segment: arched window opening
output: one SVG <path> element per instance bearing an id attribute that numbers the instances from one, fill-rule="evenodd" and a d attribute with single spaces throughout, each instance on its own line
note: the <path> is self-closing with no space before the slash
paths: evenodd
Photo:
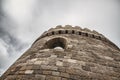
<path id="1" fill-rule="evenodd" d="M 66 47 L 66 40 L 63 38 L 59 38 L 61 37 L 57 38 L 54 38 L 45 43 L 45 48 L 53 49 L 60 48 L 65 49 Z"/>

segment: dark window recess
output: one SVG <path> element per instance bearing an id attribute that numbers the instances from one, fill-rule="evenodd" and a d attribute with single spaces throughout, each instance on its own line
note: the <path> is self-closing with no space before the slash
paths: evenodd
<path id="1" fill-rule="evenodd" d="M 67 35 L 68 31 L 68 30 L 66 30 L 65 32 Z"/>
<path id="2" fill-rule="evenodd" d="M 66 45 L 66 40 L 63 38 L 56 38 L 52 39 L 45 43 L 45 48 L 53 49 L 57 47 L 61 47 L 61 48 L 65 49 Z"/>
<path id="3" fill-rule="evenodd" d="M 72 34 L 75 34 L 75 32 L 76 31 L 72 30 Z"/>
<path id="4" fill-rule="evenodd" d="M 52 32 L 52 36 L 53 35 L 56 33 Z"/>
<path id="5" fill-rule="evenodd" d="M 81 35 L 81 32 L 79 32 L 79 35 Z"/>
<path id="6" fill-rule="evenodd" d="M 88 38 L 88 33 L 86 33 L 85 34 Z"/>
<path id="7" fill-rule="evenodd" d="M 45 35 L 48 36 L 48 33 Z"/>
<path id="8" fill-rule="evenodd" d="M 61 29 L 60 31 L 58 31 L 59 34 L 63 34 L 62 33 Z"/>
<path id="9" fill-rule="evenodd" d="M 92 34 L 92 38 L 95 38 L 94 34 L 93 36 Z"/>
<path id="10" fill-rule="evenodd" d="M 101 37 L 99 36 L 100 41 L 101 39 Z"/>

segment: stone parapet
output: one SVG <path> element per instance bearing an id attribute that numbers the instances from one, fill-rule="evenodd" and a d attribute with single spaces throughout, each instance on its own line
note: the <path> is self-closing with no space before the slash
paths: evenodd
<path id="1" fill-rule="evenodd" d="M 112 46 L 117 48 L 119 51 L 119 48 L 113 43 L 111 41 L 101 34 L 94 30 L 92 31 L 87 28 L 83 28 L 83 29 L 79 26 L 72 27 L 71 25 L 65 25 L 64 27 L 60 25 L 59 25 L 57 26 L 55 27 L 57 28 L 52 28 L 47 31 L 44 32 L 34 43 L 40 39 L 45 37 L 50 36 L 64 34 L 70 34 L 68 35 L 72 34 L 76 35 L 81 36 L 92 38 L 99 40 L 101 40 L 107 43 L 112 45 Z"/>

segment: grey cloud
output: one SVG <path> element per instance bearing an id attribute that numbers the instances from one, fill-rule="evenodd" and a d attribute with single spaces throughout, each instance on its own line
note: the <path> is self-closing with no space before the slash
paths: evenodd
<path id="1" fill-rule="evenodd" d="M 23 42 L 16 37 L 14 33 L 16 33 L 14 29 L 15 29 L 14 24 L 12 19 L 10 19 L 10 17 L 5 13 L 4 12 L 2 8 L 4 6 L 1 6 L 2 1 L 0 0 L 0 74 L 2 74 L 11 64 L 11 62 L 12 64 L 15 59 L 16 61 L 17 56 L 19 56 L 21 54 L 23 53 L 20 53 L 19 52 L 23 50 L 28 44 Z M 15 53 L 18 53 L 20 54 L 19 55 L 17 54 Z M 13 57 L 13 61 L 12 59 Z"/>
<path id="2" fill-rule="evenodd" d="M 0 51 L 5 53 L 0 54 L 0 57 L 4 56 L 2 57 L 4 58 L 0 58 L 0 68 L 1 72 L 3 72 L 7 69 L 3 67 L 9 66 L 6 64 L 11 63 L 9 65 L 13 63 L 11 62 L 7 62 L 8 61 L 7 58 L 12 60 L 14 61 L 16 60 L 12 58 L 16 58 L 20 56 L 26 48 L 28 48 L 36 38 L 40 36 L 41 33 L 48 29 L 57 25 L 64 25 L 68 24 L 73 25 L 73 26 L 78 25 L 82 27 L 88 27 L 88 28 L 96 30 L 104 35 L 108 38 L 113 42 L 115 43 L 120 47 L 120 22 L 119 24 L 120 18 L 120 0 L 25 0 L 27 1 L 21 0 L 0 0 L 0 39 L 1 39 L 0 43 L 0 47 L 4 49 L 5 50 L 0 50 Z M 21 3 L 17 1 L 22 1 L 22 3 Z M 6 62 L 7 63 L 5 64 L 2 62 Z M 8 9 L 5 8 L 7 7 Z"/>

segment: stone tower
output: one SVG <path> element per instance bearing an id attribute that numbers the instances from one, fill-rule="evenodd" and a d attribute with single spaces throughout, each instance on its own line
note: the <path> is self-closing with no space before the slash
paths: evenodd
<path id="1" fill-rule="evenodd" d="M 6 72 L 1 76 L 1 80 L 120 80 L 120 49 L 114 44 L 102 35 L 95 31 L 90 31 L 90 30 L 86 28 L 82 29 L 81 28 L 77 26 L 73 27 L 69 25 L 67 25 L 63 27 L 59 25 L 55 28 L 51 28 L 51 29 L 43 33 L 33 44 L 30 49 L 25 52 Z"/>

